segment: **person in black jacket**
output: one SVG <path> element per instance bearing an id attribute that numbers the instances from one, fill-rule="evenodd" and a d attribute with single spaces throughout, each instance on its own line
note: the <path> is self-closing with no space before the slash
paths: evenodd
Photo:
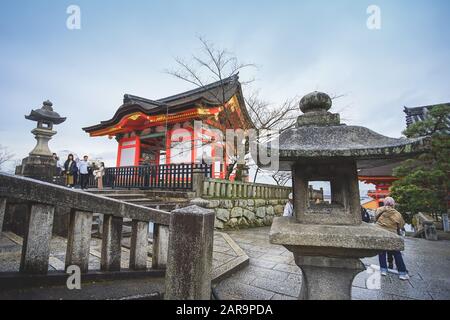
<path id="1" fill-rule="evenodd" d="M 367 210 L 363 207 L 361 207 L 361 211 L 362 221 L 368 223 L 370 223 L 371 219 L 369 214 Z"/>
<path id="2" fill-rule="evenodd" d="M 64 172 L 66 176 L 66 185 L 69 187 L 73 188 L 75 183 L 74 178 L 77 174 L 78 172 L 78 168 L 76 162 L 75 162 L 73 154 L 69 154 L 67 159 L 64 164 Z"/>

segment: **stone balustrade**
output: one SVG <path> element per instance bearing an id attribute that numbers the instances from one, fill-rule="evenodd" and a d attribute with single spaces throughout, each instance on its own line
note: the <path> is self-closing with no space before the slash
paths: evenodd
<path id="1" fill-rule="evenodd" d="M 69 215 L 69 224 L 65 268 L 75 265 L 79 267 L 82 273 L 88 273 L 93 213 L 103 213 L 103 224 L 101 258 L 101 272 L 121 271 L 121 246 L 123 218 L 132 219 L 132 232 L 130 250 L 129 270 L 147 271 L 148 251 L 148 230 L 149 222 L 154 222 L 152 269 L 163 269 L 167 266 L 166 278 L 170 281 L 165 287 L 169 297 L 179 299 L 209 299 L 208 288 L 210 289 L 211 274 L 204 271 L 211 269 L 211 263 L 214 216 L 213 211 L 193 206 L 186 208 L 179 215 L 176 210 L 171 213 L 128 203 L 23 177 L 4 174 L 0 174 L 0 228 L 8 206 L 25 203 L 28 211 L 19 272 L 24 275 L 48 275 L 50 247 L 54 217 L 60 215 Z M 177 233 L 186 223 L 190 231 L 182 236 L 183 241 L 200 244 L 199 239 L 208 239 L 207 248 L 198 251 L 197 257 L 190 249 L 188 259 L 184 247 L 174 244 L 180 242 L 180 235 L 169 233 L 169 226 L 173 224 Z M 178 267 L 170 267 L 170 263 L 175 266 L 186 265 L 188 260 L 192 272 L 202 272 L 201 285 L 198 278 L 188 278 L 180 272 Z M 170 241 L 174 242 L 171 246 Z"/>
<path id="2" fill-rule="evenodd" d="M 273 185 L 242 182 L 224 180 L 212 179 L 206 178 L 203 182 L 202 198 L 218 198 L 223 199 L 223 198 L 246 199 L 287 199 L 289 194 L 293 191 L 291 187 L 286 187 Z"/>

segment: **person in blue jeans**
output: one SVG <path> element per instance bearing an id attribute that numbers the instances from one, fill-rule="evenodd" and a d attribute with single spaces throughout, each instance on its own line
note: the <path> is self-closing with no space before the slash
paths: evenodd
<path id="1" fill-rule="evenodd" d="M 392 197 L 388 197 L 384 199 L 384 206 L 379 208 L 376 213 L 376 221 L 377 225 L 391 232 L 398 234 L 400 230 L 404 228 L 405 222 L 402 216 L 398 211 L 394 209 L 395 205 L 395 201 Z M 389 251 L 389 253 L 393 255 L 397 269 L 399 273 L 399 279 L 404 280 L 408 280 L 409 276 L 401 253 L 400 251 Z M 379 255 L 380 271 L 383 276 L 387 275 L 388 268 L 386 258 L 388 251 L 385 251 L 380 254 Z"/>

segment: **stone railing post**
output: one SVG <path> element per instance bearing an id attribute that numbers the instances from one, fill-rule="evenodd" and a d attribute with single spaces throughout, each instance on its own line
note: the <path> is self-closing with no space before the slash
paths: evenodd
<path id="1" fill-rule="evenodd" d="M 197 197 L 201 197 L 203 194 L 203 189 L 205 178 L 205 174 L 203 170 L 198 169 L 194 169 L 192 175 L 192 181 L 193 191 L 195 192 L 195 196 Z"/>
<path id="2" fill-rule="evenodd" d="M 122 230 L 123 218 L 119 217 L 115 217 L 111 215 L 104 215 L 102 238 L 101 263 L 101 271 L 120 271 L 121 265 L 121 250 Z"/>
<path id="3" fill-rule="evenodd" d="M 69 231 L 68 235 L 66 259 L 66 267 L 73 265 L 80 267 L 81 272 L 85 273 L 88 271 L 90 246 L 93 213 L 89 212 L 77 211 L 74 210 L 70 215 Z"/>
<path id="4" fill-rule="evenodd" d="M 47 274 L 49 261 L 50 247 L 50 243 L 52 232 L 54 213 L 55 210 L 53 206 L 40 204 L 33 204 L 29 213 L 28 225 L 23 242 L 20 268 L 20 272 L 31 274 Z"/>
<path id="5" fill-rule="evenodd" d="M 152 269 L 162 269 L 166 268 L 168 258 L 169 240 L 169 227 L 164 225 L 154 224 L 153 239 Z"/>
<path id="6" fill-rule="evenodd" d="M 3 227 L 3 223 L 5 215 L 6 209 L 6 198 L 0 198 L 0 234 L 1 234 Z"/>
<path id="7" fill-rule="evenodd" d="M 442 214 L 442 220 L 443 228 L 444 232 L 450 232 L 449 220 L 449 216 L 448 213 L 444 213 L 446 214 Z"/>
<path id="8" fill-rule="evenodd" d="M 132 220 L 132 232 L 130 250 L 130 260 L 129 265 L 132 270 L 147 270 L 147 261 L 148 255 L 147 251 L 148 243 L 148 229 L 150 223 L 136 220 Z"/>
<path id="9" fill-rule="evenodd" d="M 173 211 L 170 218 L 169 245 L 169 252 L 166 276 L 166 288 L 165 299 L 170 300 L 209 300 L 211 293 L 211 274 L 215 215 L 213 210 L 205 209 L 194 205 Z"/>
<path id="10" fill-rule="evenodd" d="M 214 197 L 215 191 L 215 182 L 213 181 L 209 181 L 208 194 L 209 197 Z"/>
<path id="11" fill-rule="evenodd" d="M 233 197 L 233 192 L 234 186 L 232 182 L 228 182 L 227 184 L 226 182 L 226 197 L 229 198 Z"/>
<path id="12" fill-rule="evenodd" d="M 221 195 L 221 184 L 220 182 L 216 182 L 215 185 L 215 191 L 214 196 L 216 197 L 220 197 Z"/>

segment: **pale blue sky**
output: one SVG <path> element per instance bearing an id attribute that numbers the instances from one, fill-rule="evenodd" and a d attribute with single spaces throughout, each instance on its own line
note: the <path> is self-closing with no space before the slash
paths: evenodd
<path id="1" fill-rule="evenodd" d="M 110 118 L 121 103 L 123 94 L 129 93 L 155 99 L 190 89 L 188 85 L 165 74 L 164 69 L 174 67 L 173 57 L 188 57 L 199 49 L 197 36 L 201 35 L 217 45 L 232 50 L 242 61 L 256 63 L 260 68 L 252 74 L 258 79 L 246 90 L 260 89 L 262 97 L 276 104 L 287 98 L 317 90 L 347 95 L 336 102 L 334 110 L 340 112 L 347 123 L 363 125 L 386 135 L 398 137 L 405 126 L 403 106 L 416 106 L 450 101 L 450 28 L 448 23 L 450 2 L 445 0 L 425 1 L 376 0 L 282 1 L 187 1 L 57 0 L 2 0 L 0 14 L 0 144 L 8 147 L 21 159 L 34 147 L 34 139 L 29 132 L 35 125 L 22 117 L 33 108 L 40 107 L 43 100 L 51 99 L 57 112 L 69 118 L 64 124 L 57 127 L 59 133 L 51 142 L 52 150 L 70 149 L 78 153 L 103 157 L 109 165 L 114 165 L 117 142 L 102 138 L 90 138 L 80 129 Z M 71 3 L 81 7 L 81 30 L 70 31 L 66 27 L 66 9 Z M 367 7 L 373 4 L 381 8 L 381 30 L 370 30 L 366 27 Z"/>

